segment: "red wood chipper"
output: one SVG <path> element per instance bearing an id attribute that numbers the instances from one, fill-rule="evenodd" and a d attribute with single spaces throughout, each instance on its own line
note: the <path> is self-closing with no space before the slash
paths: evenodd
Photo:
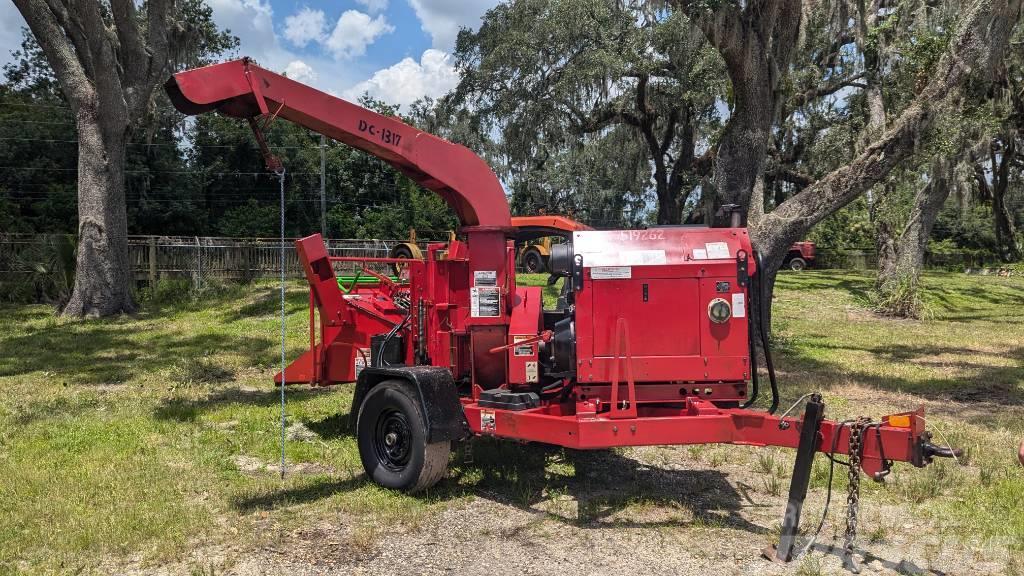
<path id="1" fill-rule="evenodd" d="M 824 419 L 822 397 L 811 394 L 801 419 L 775 415 L 778 397 L 765 330 L 752 330 L 751 311 L 766 311 L 759 280 L 762 269 L 745 228 L 659 227 L 640 230 L 572 231 L 570 241 L 552 246 L 549 265 L 552 276 L 564 280 L 557 306 L 544 308 L 541 288 L 516 285 L 514 234 L 504 189 L 488 165 L 470 150 L 269 71 L 243 59 L 175 74 L 165 85 L 173 104 L 186 115 L 214 111 L 249 120 L 271 170 L 281 166 L 268 150 L 261 132 L 272 119 L 282 118 L 377 156 L 445 200 L 461 220 L 460 240 L 429 244 L 423 259 L 409 260 L 330 257 L 320 234 L 295 242 L 311 291 L 311 348 L 286 369 L 283 383 L 320 386 L 356 382 L 352 411 L 362 462 L 369 477 L 383 486 L 413 492 L 429 488 L 444 476 L 452 443 L 473 436 L 491 436 L 587 450 L 626 446 L 718 443 L 796 448 L 797 452 L 778 558 L 790 560 L 815 452 L 847 456 L 853 469 L 881 481 L 895 460 L 925 466 L 936 456 L 953 456 L 953 450 L 932 445 L 921 411 L 886 416 L 880 421 L 835 422 Z M 758 338 L 770 373 L 772 404 L 768 412 L 751 409 L 758 396 Z M 334 264 L 355 259 L 370 281 L 340 288 Z M 403 263 L 408 271 L 396 280 L 371 269 L 382 263 Z M 314 333 L 313 309 L 319 316 L 319 334 Z"/>

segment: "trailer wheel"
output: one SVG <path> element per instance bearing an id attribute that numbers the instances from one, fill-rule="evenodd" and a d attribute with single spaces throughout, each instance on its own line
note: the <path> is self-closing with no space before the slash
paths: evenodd
<path id="1" fill-rule="evenodd" d="M 798 257 L 794 257 L 789 262 L 789 268 L 794 271 L 802 271 L 806 269 L 807 265 L 806 261 L 802 258 Z"/>
<path id="2" fill-rule="evenodd" d="M 401 380 L 386 380 L 375 386 L 368 392 L 359 409 L 357 429 L 357 441 L 362 462 L 367 475 L 381 486 L 413 493 L 430 488 L 444 476 L 450 453 L 450 441 L 428 443 L 426 421 L 414 391 L 408 383 Z"/>
<path id="3" fill-rule="evenodd" d="M 526 252 L 523 257 L 523 266 L 526 272 L 531 273 L 543 273 L 546 268 L 544 260 L 540 253 L 531 249 Z"/>

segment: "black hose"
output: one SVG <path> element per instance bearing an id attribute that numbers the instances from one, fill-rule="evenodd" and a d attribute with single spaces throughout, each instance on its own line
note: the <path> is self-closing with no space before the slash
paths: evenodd
<path id="1" fill-rule="evenodd" d="M 758 360 L 755 331 L 748 329 L 748 342 L 750 362 L 751 380 L 751 391 L 747 401 L 740 406 L 745 409 L 753 405 L 757 400 L 759 396 L 759 387 Z M 747 298 L 750 305 L 755 304 L 751 294 L 756 289 L 755 283 L 759 281 L 760 270 L 753 276 L 749 277 L 747 288 Z"/>
<path id="2" fill-rule="evenodd" d="M 768 326 L 769 320 L 768 309 L 770 302 L 766 304 L 765 283 L 759 278 L 757 282 L 757 287 L 755 291 L 757 296 L 758 326 L 768 374 L 772 396 L 772 403 L 768 411 L 769 414 L 773 414 L 777 411 L 779 404 L 779 393 L 772 355 L 768 335 Z M 760 253 L 754 252 L 757 267 L 756 276 L 760 278 L 762 274 L 767 274 Z M 752 370 L 756 373 L 756 363 Z"/>
<path id="3" fill-rule="evenodd" d="M 376 366 L 383 366 L 383 359 L 387 344 L 402 328 L 411 317 L 411 313 L 409 313 L 387 333 L 384 339 L 382 340 L 380 348 L 377 355 L 376 362 Z"/>

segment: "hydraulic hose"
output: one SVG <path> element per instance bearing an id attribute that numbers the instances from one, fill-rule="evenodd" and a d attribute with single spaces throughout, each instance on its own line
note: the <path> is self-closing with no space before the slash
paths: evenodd
<path id="1" fill-rule="evenodd" d="M 772 403 L 768 411 L 770 415 L 777 411 L 779 404 L 779 393 L 768 334 L 768 325 L 770 321 L 769 312 L 770 301 L 766 303 L 765 282 L 759 280 L 757 289 L 758 303 L 757 301 L 759 331 L 771 388 L 772 398 Z M 756 262 L 758 267 L 756 276 L 760 277 L 766 273 L 761 256 L 758 252 L 754 252 Z"/>
<path id="2" fill-rule="evenodd" d="M 753 405 L 757 400 L 759 396 L 759 384 L 758 361 L 756 338 L 755 332 L 748 329 L 748 342 L 750 362 L 751 380 L 751 390 L 747 401 L 740 406 L 745 409 Z M 760 269 L 758 269 L 758 273 L 749 278 L 747 289 L 747 295 L 748 301 L 754 306 L 758 306 L 751 294 L 757 289 L 756 283 L 759 281 L 759 275 Z"/>

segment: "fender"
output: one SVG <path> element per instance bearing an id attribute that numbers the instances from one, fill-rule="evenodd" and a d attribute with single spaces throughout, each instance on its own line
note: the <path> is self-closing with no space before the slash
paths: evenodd
<path id="1" fill-rule="evenodd" d="M 391 366 L 387 367 L 366 367 L 360 372 L 354 393 L 350 420 L 354 426 L 358 426 L 358 415 L 361 404 L 366 395 L 374 386 L 386 380 L 397 379 L 407 381 L 416 389 L 427 424 L 427 436 L 429 442 L 452 441 L 467 438 L 471 433 L 451 373 L 447 368 L 431 366 Z"/>

